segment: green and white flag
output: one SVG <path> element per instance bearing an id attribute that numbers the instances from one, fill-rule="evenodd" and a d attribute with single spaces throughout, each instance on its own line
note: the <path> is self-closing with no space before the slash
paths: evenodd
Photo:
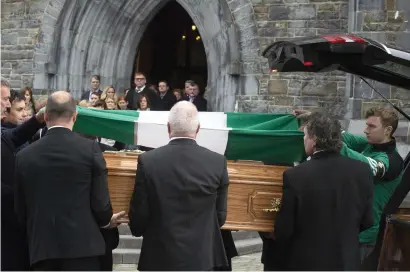
<path id="1" fill-rule="evenodd" d="M 169 138 L 167 125 L 169 112 L 167 111 L 141 111 L 138 118 L 135 122 L 134 136 L 136 136 L 134 142 L 135 144 L 152 148 L 156 148 L 168 144 Z M 227 127 L 227 117 L 225 113 L 217 112 L 199 112 L 200 130 L 196 139 L 198 144 L 220 154 L 225 154 L 225 152 L 228 140 L 228 136 L 230 128 Z"/>
<path id="2" fill-rule="evenodd" d="M 210 112 L 200 112 L 199 116 L 201 129 L 197 137 L 198 144 L 218 153 L 223 154 L 230 160 L 255 160 L 269 163 L 290 164 L 296 161 L 300 161 L 304 158 L 303 133 L 298 130 L 298 122 L 296 118 L 289 114 L 236 113 Z M 117 110 L 104 110 L 78 107 L 78 116 L 74 128 L 74 132 L 106 138 L 129 144 L 134 144 L 154 148 L 166 145 L 169 141 L 167 126 L 169 112 L 147 111 L 142 112 Z"/>

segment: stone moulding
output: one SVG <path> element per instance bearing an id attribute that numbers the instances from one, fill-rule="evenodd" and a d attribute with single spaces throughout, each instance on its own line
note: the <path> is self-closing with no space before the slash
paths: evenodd
<path id="1" fill-rule="evenodd" d="M 102 84 L 113 84 L 119 89 L 129 88 L 130 80 L 138 45 L 148 24 L 159 10 L 169 1 L 163 0 L 137 1 L 133 0 L 119 1 L 114 0 L 98 1 L 81 1 L 51 0 L 45 10 L 43 24 L 40 29 L 43 38 L 37 43 L 35 55 L 40 53 L 47 56 L 39 66 L 44 70 L 35 71 L 34 80 L 34 89 L 50 88 L 55 89 L 70 89 L 76 98 L 88 87 L 89 77 L 93 74 L 100 74 Z M 212 110 L 223 110 L 234 111 L 235 95 L 242 92 L 239 78 L 242 71 L 239 64 L 242 58 L 248 58 L 244 52 L 259 51 L 258 43 L 252 43 L 250 48 L 240 42 L 244 39 L 256 39 L 256 33 L 249 32 L 249 27 L 256 27 L 252 13 L 246 12 L 252 5 L 251 0 L 237 1 L 218 0 L 214 1 L 205 1 L 175 0 L 183 7 L 193 20 L 201 34 L 207 57 L 208 68 L 207 97 L 210 100 L 208 104 L 213 106 Z M 244 22 L 245 18 L 247 23 L 239 25 L 236 21 Z"/>

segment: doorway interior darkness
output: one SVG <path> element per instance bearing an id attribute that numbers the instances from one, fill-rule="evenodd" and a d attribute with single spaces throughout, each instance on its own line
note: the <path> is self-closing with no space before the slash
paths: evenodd
<path id="1" fill-rule="evenodd" d="M 149 84 L 156 84 L 161 80 L 167 80 L 171 88 L 184 88 L 184 82 L 189 79 L 194 80 L 199 86 L 201 91 L 204 91 L 207 81 L 207 63 L 205 51 L 201 36 L 191 17 L 176 1 L 171 1 L 164 6 L 155 16 L 148 26 L 145 32 L 137 50 L 137 55 L 134 68 L 134 72 L 138 71 L 145 73 Z"/>

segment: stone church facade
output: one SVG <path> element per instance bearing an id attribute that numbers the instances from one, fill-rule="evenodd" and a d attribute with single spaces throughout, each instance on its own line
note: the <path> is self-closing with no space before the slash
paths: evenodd
<path id="1" fill-rule="evenodd" d="M 359 33 L 376 40 L 410 50 L 410 9 L 409 0 L 176 0 L 192 18 L 201 34 L 207 56 L 208 78 L 206 96 L 213 111 L 273 112 L 288 112 L 295 108 L 315 109 L 319 107 L 327 109 L 339 118 L 360 119 L 367 108 L 384 102 L 367 85 L 356 78 L 342 73 L 334 72 L 325 74 L 281 73 L 270 73 L 266 60 L 261 55 L 264 48 L 271 42 L 305 36 L 344 32 Z M 33 87 L 35 95 L 44 95 L 55 89 L 69 89 L 77 98 L 88 85 L 90 74 L 101 74 L 102 85 L 113 84 L 119 89 L 128 88 L 135 61 L 136 49 L 150 20 L 170 0 L 1 0 L 1 6 L 1 60 L 2 76 L 8 78 L 14 88 Z M 377 89 L 408 112 L 410 108 L 410 92 L 381 84 L 374 83 Z"/>

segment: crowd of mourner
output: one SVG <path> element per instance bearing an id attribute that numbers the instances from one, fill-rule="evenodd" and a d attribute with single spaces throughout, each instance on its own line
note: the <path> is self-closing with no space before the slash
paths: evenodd
<path id="1" fill-rule="evenodd" d="M 198 271 L 211 270 L 232 271 L 231 259 L 239 255 L 230 230 L 221 230 L 226 220 L 229 178 L 226 158 L 196 144 L 196 137 L 200 128 L 198 112 L 207 110 L 207 102 L 197 84 L 190 79 L 185 82 L 184 90 L 171 89 L 166 81 L 161 81 L 156 85 L 147 85 L 145 74 L 137 72 L 134 76 L 134 87 L 118 92 L 112 84 L 100 90 L 100 78 L 96 75 L 91 77 L 89 90 L 83 92 L 80 100 L 75 100 L 68 91 L 55 91 L 43 102 L 34 101 L 31 89 L 13 91 L 6 80 L 1 81 L 1 134 L 2 138 L 1 155 L 2 208 L 1 221 L 1 270 L 98 270 L 109 271 L 113 269 L 113 251 L 119 244 L 118 225 L 128 222 L 132 235 L 143 238 L 138 270 L 185 270 Z M 388 107 L 368 110 L 364 137 L 343 132 L 339 122 L 319 112 L 293 111 L 302 122 L 306 159 L 287 169 L 283 175 L 283 193 L 281 206 L 274 223 L 274 232 L 259 233 L 263 242 L 262 261 L 265 270 L 357 270 L 372 267 L 380 252 L 380 239 L 387 214 L 391 213 L 395 189 L 401 182 L 404 163 L 397 150 L 393 135 L 398 125 L 398 115 Z M 113 213 L 107 183 L 107 170 L 102 151 L 127 149 L 132 147 L 93 135 L 82 135 L 72 131 L 77 115 L 77 106 L 110 110 L 169 111 L 168 129 L 170 144 L 139 155 L 134 189 L 128 212 Z"/>

